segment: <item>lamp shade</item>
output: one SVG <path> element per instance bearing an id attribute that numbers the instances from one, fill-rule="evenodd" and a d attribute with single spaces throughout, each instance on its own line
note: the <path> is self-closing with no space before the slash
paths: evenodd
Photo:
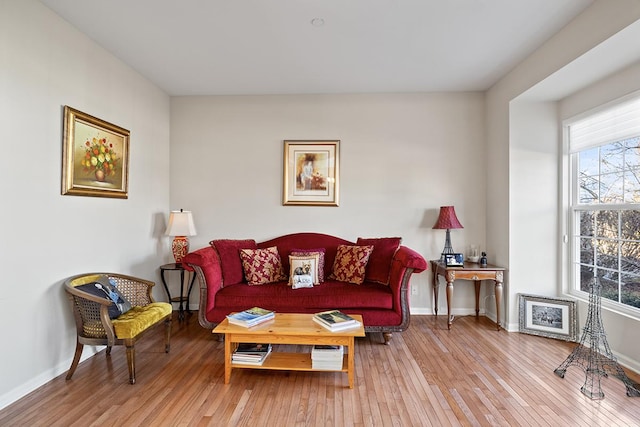
<path id="1" fill-rule="evenodd" d="M 169 236 L 192 236 L 196 235 L 196 231 L 191 211 L 183 211 L 182 209 L 179 211 L 171 211 L 168 224 L 167 229 L 165 234 Z"/>
<path id="2" fill-rule="evenodd" d="M 455 211 L 454 206 L 441 206 L 439 216 L 433 228 L 434 229 L 462 229 L 463 227 L 459 221 L 456 215 Z"/>

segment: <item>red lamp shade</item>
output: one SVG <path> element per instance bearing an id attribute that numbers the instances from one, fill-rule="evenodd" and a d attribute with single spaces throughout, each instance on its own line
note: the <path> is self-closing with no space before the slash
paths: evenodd
<path id="1" fill-rule="evenodd" d="M 438 219 L 432 229 L 462 229 L 463 227 L 459 221 L 456 215 L 455 211 L 454 206 L 440 206 L 440 211 Z"/>
<path id="2" fill-rule="evenodd" d="M 462 229 L 463 227 L 457 217 L 453 206 L 441 206 L 438 219 L 432 229 L 446 229 L 446 234 L 445 245 L 442 253 L 441 254 L 441 261 L 444 261 L 445 255 L 455 253 L 451 245 L 450 234 L 450 229 Z"/>

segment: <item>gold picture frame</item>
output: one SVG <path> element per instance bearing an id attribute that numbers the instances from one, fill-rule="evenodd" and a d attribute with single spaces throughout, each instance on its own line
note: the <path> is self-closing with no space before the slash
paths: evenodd
<path id="1" fill-rule="evenodd" d="M 339 206 L 339 140 L 284 140 L 283 205 L 324 206 Z"/>
<path id="2" fill-rule="evenodd" d="M 64 106 L 63 145 L 62 189 L 62 195 L 122 198 L 128 198 L 129 142 L 130 131 L 65 105 Z"/>

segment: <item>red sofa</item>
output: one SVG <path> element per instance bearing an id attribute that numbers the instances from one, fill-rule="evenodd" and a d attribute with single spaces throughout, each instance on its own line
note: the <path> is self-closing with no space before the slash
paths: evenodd
<path id="1" fill-rule="evenodd" d="M 279 312 L 313 313 L 335 308 L 348 313 L 362 314 L 366 332 L 381 332 L 387 345 L 391 337 L 391 333 L 405 330 L 409 325 L 409 283 L 412 273 L 427 270 L 427 263 L 419 253 L 399 244 L 399 240 L 387 239 L 360 239 L 355 243 L 330 235 L 315 233 L 296 233 L 278 237 L 258 244 L 254 240 L 213 241 L 211 245 L 187 254 L 183 261 L 187 269 L 195 271 L 200 287 L 199 322 L 205 328 L 212 329 L 230 313 L 257 306 Z M 355 245 L 373 244 L 374 248 L 367 263 L 365 281 L 361 284 L 346 283 L 328 278 L 322 283 L 311 288 L 294 289 L 285 281 L 257 286 L 249 286 L 242 274 L 239 248 L 266 248 L 276 246 L 285 274 L 289 269 L 289 255 L 292 250 L 321 248 L 325 250 L 324 261 L 325 277 L 331 272 L 339 245 Z M 226 247 L 219 243 L 216 247 L 215 242 L 226 242 Z"/>

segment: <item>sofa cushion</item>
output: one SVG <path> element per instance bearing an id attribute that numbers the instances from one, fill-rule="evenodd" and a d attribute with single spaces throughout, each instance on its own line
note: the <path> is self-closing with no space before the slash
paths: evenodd
<path id="1" fill-rule="evenodd" d="M 290 255 L 289 258 L 290 269 L 289 276 L 289 284 L 295 289 L 302 287 L 310 287 L 319 284 L 318 277 L 318 271 L 319 255 L 317 252 L 312 255 L 302 256 L 298 256 Z M 311 286 L 307 286 L 306 275 L 311 279 Z"/>
<path id="2" fill-rule="evenodd" d="M 172 311 L 171 304 L 163 302 L 156 302 L 143 306 L 137 306 L 113 320 L 113 328 L 118 339 L 124 339 L 133 338 L 166 316 L 171 315 Z"/>
<path id="3" fill-rule="evenodd" d="M 217 251 L 221 267 L 224 286 L 240 283 L 244 281 L 244 273 L 239 251 L 242 249 L 256 249 L 256 242 L 252 239 L 241 240 L 222 239 L 210 241 L 210 245 Z"/>
<path id="4" fill-rule="evenodd" d="M 337 251 L 331 274 L 328 278 L 339 281 L 356 284 L 362 284 L 365 278 L 365 269 L 374 246 L 361 246 L 339 245 Z"/>
<path id="5" fill-rule="evenodd" d="M 318 254 L 319 258 L 318 263 L 318 278 L 317 282 L 321 283 L 325 281 L 325 248 L 317 248 L 315 249 L 292 249 L 290 255 L 297 256 L 306 256 L 311 255 Z"/>
<path id="6" fill-rule="evenodd" d="M 399 247 L 402 239 L 399 237 L 390 237 L 388 238 L 358 238 L 356 244 L 361 246 L 372 245 L 373 249 L 366 267 L 365 276 L 366 280 L 388 285 L 391 268 L 392 259 Z"/>
<path id="7" fill-rule="evenodd" d="M 279 281 L 286 279 L 286 277 L 283 273 L 281 259 L 276 247 L 261 249 L 239 249 L 240 257 L 242 261 L 244 275 L 249 285 L 262 285 Z"/>
<path id="8" fill-rule="evenodd" d="M 261 286 L 248 286 L 244 284 L 238 284 L 224 287 L 216 295 L 215 312 L 227 314 L 232 311 L 237 311 L 239 307 L 253 307 L 257 302 L 263 308 L 279 312 L 315 312 L 324 311 L 332 307 L 344 310 L 360 308 L 364 309 L 389 310 L 393 309 L 393 295 L 390 287 L 376 283 L 366 282 L 358 286 L 342 282 L 328 280 L 321 285 L 311 288 L 293 289 L 285 282 L 274 283 Z"/>

